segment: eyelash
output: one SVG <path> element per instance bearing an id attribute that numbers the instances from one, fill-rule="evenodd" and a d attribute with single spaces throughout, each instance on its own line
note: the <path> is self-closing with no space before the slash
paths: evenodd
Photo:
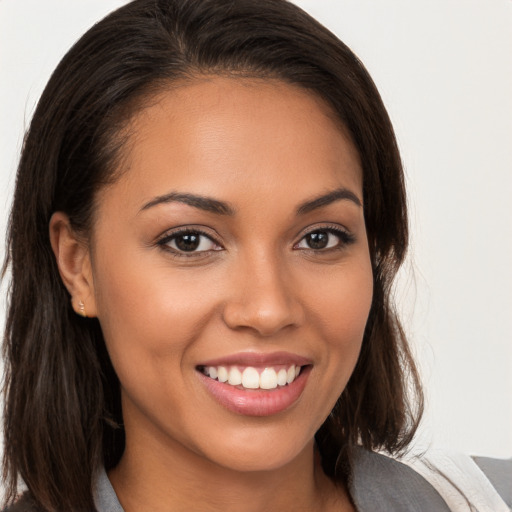
<path id="1" fill-rule="evenodd" d="M 173 248 L 169 246 L 171 242 L 181 236 L 190 235 L 199 235 L 200 237 L 204 237 L 220 248 L 218 249 L 213 249 L 213 251 L 218 251 L 222 250 L 222 246 L 209 234 L 198 228 L 194 228 L 186 227 L 188 228 L 179 229 L 163 236 L 157 243 L 161 248 L 169 252 L 174 258 L 190 258 L 204 256 L 212 251 L 193 251 L 188 252 Z"/>
<path id="2" fill-rule="evenodd" d="M 316 233 L 327 233 L 336 236 L 339 240 L 336 246 L 328 248 L 318 249 L 308 248 L 302 249 L 316 253 L 325 253 L 333 251 L 342 250 L 356 241 L 356 239 L 354 235 L 343 229 L 338 226 L 320 226 L 312 229 L 303 234 L 299 242 L 293 246 L 294 248 L 304 240 L 309 235 Z"/>
<path id="3" fill-rule="evenodd" d="M 198 228 L 192 228 L 188 227 L 165 234 L 161 239 L 157 241 L 157 245 L 171 254 L 174 258 L 197 258 L 214 252 L 223 250 L 222 246 L 209 234 Z M 310 251 L 314 253 L 325 253 L 343 249 L 352 244 L 356 241 L 355 237 L 347 231 L 336 226 L 321 226 L 310 230 L 303 234 L 299 241 L 292 248 L 299 250 Z M 186 235 L 198 235 L 206 238 L 218 247 L 218 249 L 199 251 L 192 251 L 188 252 L 173 248 L 168 246 L 171 242 L 181 236 Z M 327 233 L 336 236 L 339 240 L 338 244 L 333 247 L 319 249 L 309 248 L 298 249 L 297 246 L 309 235 L 320 232 Z"/>

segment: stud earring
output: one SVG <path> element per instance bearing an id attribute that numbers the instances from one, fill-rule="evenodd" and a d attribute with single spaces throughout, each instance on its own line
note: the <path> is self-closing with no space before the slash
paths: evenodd
<path id="1" fill-rule="evenodd" d="M 78 304 L 78 310 L 79 308 L 78 314 L 85 318 L 87 317 L 85 310 L 85 305 L 83 301 L 81 299 Z"/>

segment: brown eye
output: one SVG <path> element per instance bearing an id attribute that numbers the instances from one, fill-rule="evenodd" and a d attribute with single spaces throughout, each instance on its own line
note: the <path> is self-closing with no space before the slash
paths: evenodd
<path id="1" fill-rule="evenodd" d="M 317 229 L 306 234 L 294 248 L 301 249 L 318 250 L 318 251 L 346 246 L 355 240 L 352 235 L 340 229 L 328 228 L 330 229 Z"/>
<path id="2" fill-rule="evenodd" d="M 304 237 L 305 241 L 309 248 L 314 249 L 323 249 L 327 247 L 329 243 L 329 239 L 330 233 L 323 231 L 316 232 L 310 233 Z"/>
<path id="3" fill-rule="evenodd" d="M 219 250 L 220 248 L 211 238 L 199 232 L 191 231 L 172 234 L 159 243 L 166 246 L 174 251 L 184 253 L 195 253 Z"/>
<path id="4" fill-rule="evenodd" d="M 201 239 L 201 235 L 196 234 L 192 233 L 190 234 L 186 234 L 176 237 L 174 241 L 176 246 L 179 250 L 186 251 L 195 251 L 200 245 Z"/>

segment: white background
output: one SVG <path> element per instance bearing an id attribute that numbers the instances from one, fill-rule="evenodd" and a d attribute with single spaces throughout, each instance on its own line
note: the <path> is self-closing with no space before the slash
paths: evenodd
<path id="1" fill-rule="evenodd" d="M 368 68 L 378 86 L 394 123 L 407 172 L 412 232 L 412 246 L 408 264 L 401 277 L 397 296 L 411 340 L 420 363 L 429 404 L 420 439 L 470 454 L 512 457 L 512 164 L 512 0 L 297 0 L 298 4 L 330 28 L 355 51 Z M 0 0 L 0 231 L 4 233 L 23 133 L 37 100 L 53 68 L 73 42 L 93 23 L 125 1 L 117 0 Z M 4 300 L 2 296 L 0 319 L 4 317 Z"/>

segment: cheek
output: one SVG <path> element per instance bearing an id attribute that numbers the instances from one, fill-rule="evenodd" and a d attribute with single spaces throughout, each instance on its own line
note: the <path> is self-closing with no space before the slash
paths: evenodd
<path id="1" fill-rule="evenodd" d="M 372 301 L 373 293 L 373 276 L 369 259 L 361 258 L 358 264 L 342 269 L 325 282 L 324 293 L 317 295 L 314 308 L 315 322 L 324 344 L 326 362 L 324 369 L 325 389 L 331 390 L 329 394 L 329 404 L 326 409 L 328 414 L 341 394 L 351 376 L 357 362 Z"/>
<path id="2" fill-rule="evenodd" d="M 333 346 L 354 345 L 357 341 L 361 342 L 372 301 L 373 293 L 373 277 L 369 258 L 362 258 L 354 265 L 350 265 L 327 277 L 324 281 L 324 285 L 321 289 L 317 286 L 317 290 L 313 299 L 311 308 L 325 333 L 325 337 Z"/>
<path id="3" fill-rule="evenodd" d="M 107 254 L 103 255 L 95 276 L 95 290 L 98 316 L 109 352 L 117 371 L 122 372 L 121 366 L 138 367 L 164 358 L 168 361 L 172 361 L 174 366 L 182 364 L 187 354 L 185 348 L 197 338 L 204 324 L 208 322 L 212 308 L 202 280 L 188 274 L 171 271 L 161 264 L 152 264 L 151 258 L 147 259 L 143 263 L 136 253 L 131 255 L 125 252 L 114 259 Z"/>
<path id="4" fill-rule="evenodd" d="M 125 421 L 130 421 L 134 410 L 138 411 L 135 417 L 142 421 L 145 416 L 155 424 L 175 425 L 178 430 L 183 426 L 180 419 L 168 414 L 172 411 L 183 411 L 183 399 L 194 385 L 186 369 L 191 367 L 195 344 L 211 315 L 212 307 L 210 297 L 205 293 L 202 281 L 168 269 L 151 265 L 149 261 L 134 268 L 127 263 L 135 261 L 126 255 L 116 259 L 114 267 L 105 258 L 97 276 L 97 293 L 98 315 L 108 352 L 123 389 L 123 413 Z"/>

